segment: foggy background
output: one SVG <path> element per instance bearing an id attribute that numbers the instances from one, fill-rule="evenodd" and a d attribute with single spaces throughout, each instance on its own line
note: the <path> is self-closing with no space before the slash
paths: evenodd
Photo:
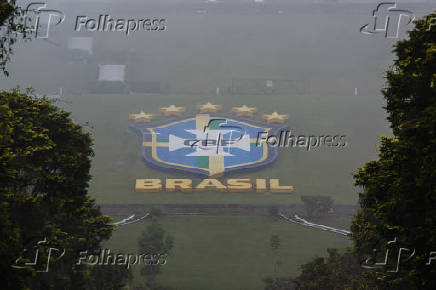
<path id="1" fill-rule="evenodd" d="M 128 132 L 128 113 L 138 113 L 141 108 L 146 112 L 157 113 L 160 107 L 172 104 L 188 106 L 188 113 L 195 113 L 195 104 L 210 102 L 224 105 L 224 112 L 229 112 L 232 106 L 245 104 L 258 107 L 257 120 L 262 114 L 274 111 L 291 116 L 288 123 L 295 134 L 315 135 L 319 134 L 346 135 L 348 146 L 343 149 L 320 148 L 309 152 L 299 148 L 283 148 L 273 168 L 236 176 L 279 178 L 295 186 L 297 194 L 290 197 L 268 197 L 268 203 L 299 202 L 299 195 L 330 195 L 337 203 L 354 204 L 357 199 L 356 190 L 353 186 L 352 173 L 367 161 L 376 158 L 378 136 L 390 134 L 383 109 L 384 101 L 380 91 L 384 87 L 384 74 L 393 61 L 392 46 L 397 39 L 386 39 L 383 34 L 366 35 L 359 32 L 360 27 L 371 22 L 372 13 L 379 1 L 268 1 L 259 4 L 252 1 L 218 1 L 214 3 L 198 1 L 47 1 L 47 8 L 62 10 L 66 17 L 63 23 L 51 28 L 49 40 L 35 39 L 29 42 L 20 41 L 17 45 L 9 67 L 11 77 L 0 79 L 1 88 L 34 87 L 39 94 L 57 94 L 62 87 L 64 103 L 59 104 L 71 111 L 74 120 L 82 124 L 89 122 L 94 128 L 90 130 L 95 140 L 96 157 L 93 162 L 93 182 L 92 193 L 100 202 L 117 203 L 128 202 L 186 202 L 186 198 L 177 195 L 143 196 L 133 193 L 134 179 L 139 178 L 157 178 L 167 176 L 162 172 L 146 167 L 140 159 L 140 139 Z M 132 31 L 128 36 L 124 32 L 74 31 L 76 17 L 80 15 L 96 19 L 101 14 L 108 14 L 115 19 L 165 18 L 166 31 Z M 103 64 L 121 64 L 126 66 L 126 82 L 136 85 L 150 83 L 158 86 L 159 94 L 142 93 L 125 89 L 120 93 L 111 93 L 111 86 L 103 92 L 98 90 L 98 66 Z M 292 90 L 269 94 L 230 94 L 233 79 L 294 80 L 305 82 L 304 91 Z M 249 203 L 266 202 L 259 197 L 247 198 L 239 195 L 198 195 L 188 202 Z M 68 47 L 70 37 L 93 37 L 93 54 L 83 58 L 75 56 Z M 410 10 L 418 17 L 432 12 L 435 7 L 430 1 L 399 1 L 398 8 Z M 401 37 L 405 36 L 405 29 L 414 27 L 410 25 L 401 29 Z M 220 88 L 221 95 L 216 97 L 216 88 Z"/>

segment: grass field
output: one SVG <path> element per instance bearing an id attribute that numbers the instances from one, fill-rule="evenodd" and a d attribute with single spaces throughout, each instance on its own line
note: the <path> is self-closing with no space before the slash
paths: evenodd
<path id="1" fill-rule="evenodd" d="M 357 197 L 351 174 L 367 160 L 375 158 L 377 139 L 374 129 L 384 121 L 382 115 L 373 114 L 372 120 L 365 121 L 367 115 L 362 106 L 368 106 L 363 99 L 346 96 L 320 96 L 307 95 L 303 96 L 271 95 L 266 102 L 265 96 L 224 96 L 216 97 L 201 95 L 114 95 L 75 95 L 70 98 L 72 103 L 66 108 L 72 110 L 75 121 L 81 123 L 90 122 L 94 129 L 88 128 L 95 139 L 95 156 L 93 160 L 91 193 L 101 203 L 219 203 L 242 204 L 270 204 L 299 203 L 301 195 L 329 195 L 339 204 L 355 204 Z M 295 193 L 288 195 L 265 195 L 253 193 L 220 193 L 208 192 L 188 194 L 176 193 L 134 193 L 135 178 L 164 178 L 168 176 L 175 178 L 197 178 L 188 174 L 168 174 L 162 171 L 147 167 L 141 159 L 140 151 L 141 141 L 139 137 L 128 129 L 129 124 L 128 115 L 142 110 L 157 114 L 159 107 L 171 104 L 186 105 L 188 110 L 186 115 L 195 114 L 195 104 L 210 101 L 223 105 L 223 112 L 229 112 L 232 106 L 244 104 L 258 107 L 259 113 L 253 119 L 261 120 L 261 114 L 276 111 L 289 114 L 290 118 L 288 123 L 295 134 L 315 135 L 332 134 L 347 135 L 348 146 L 344 148 L 316 148 L 308 152 L 305 148 L 292 147 L 279 149 L 279 157 L 271 167 L 254 172 L 232 174 L 231 178 L 280 178 L 283 184 L 294 185 Z"/>
<path id="2" fill-rule="evenodd" d="M 299 272 L 299 265 L 308 261 L 315 256 L 326 256 L 326 248 L 332 247 L 343 248 L 350 245 L 350 240 L 346 237 L 282 221 L 276 221 L 268 217 L 226 217 L 204 216 L 165 216 L 160 222 L 165 230 L 175 238 L 174 247 L 166 265 L 162 267 L 163 273 L 158 277 L 161 284 L 181 290 L 223 290 L 234 290 L 238 289 L 257 290 L 263 289 L 262 278 L 274 275 L 273 264 L 275 259 L 270 246 L 270 238 L 273 233 L 280 236 L 280 246 L 277 257 L 282 263 L 278 268 L 277 276 L 296 276 Z M 125 226 L 117 229 L 105 247 L 119 253 L 138 253 L 137 246 L 137 241 L 142 231 L 150 224 L 149 219 L 139 223 Z M 348 217 L 340 220 L 323 220 L 319 222 L 335 226 L 344 226 L 349 223 Z M 139 273 L 139 266 L 133 266 L 134 272 L 132 286 L 137 285 L 141 280 Z"/>
<path id="3" fill-rule="evenodd" d="M 148 1 L 137 7 L 128 5 L 117 11 L 118 17 L 154 13 L 168 18 L 168 30 L 162 33 L 140 33 L 127 37 L 122 33 L 94 33 L 94 51 L 88 63 L 72 61 L 66 45 L 72 35 L 68 24 L 52 37 L 63 46 L 48 45 L 45 41 L 36 41 L 18 47 L 10 64 L 11 78 L 0 79 L 1 87 L 33 86 L 41 93 L 56 93 L 60 87 L 64 88 L 65 98 L 72 104 L 64 104 L 78 123 L 90 122 L 94 127 L 91 132 L 95 141 L 95 157 L 93 161 L 91 194 L 101 203 L 211 203 L 278 204 L 299 202 L 301 195 L 329 195 L 339 204 L 355 204 L 357 197 L 351 174 L 365 162 L 376 158 L 377 136 L 390 134 L 382 107 L 384 103 L 380 90 L 384 85 L 385 70 L 392 62 L 391 50 L 394 41 L 378 37 L 368 37 L 358 32 L 363 22 L 367 23 L 373 4 L 355 5 L 342 3 L 301 5 L 297 3 L 268 3 L 269 12 L 223 4 L 223 11 L 218 7 L 203 15 L 194 12 L 201 7 L 193 3 L 167 10 L 169 6 L 149 5 Z M 289 148 L 280 150 L 279 158 L 272 167 L 248 174 L 233 174 L 233 178 L 248 177 L 279 178 L 285 183 L 295 185 L 295 194 L 286 196 L 247 194 L 199 193 L 189 195 L 181 194 L 138 194 L 133 191 L 136 178 L 164 178 L 167 173 L 149 168 L 140 160 L 140 139 L 128 129 L 128 114 L 141 111 L 156 113 L 160 107 L 171 104 L 187 106 L 188 113 L 193 114 L 195 105 L 209 101 L 223 105 L 224 112 L 229 112 L 232 106 L 244 104 L 257 107 L 259 111 L 255 119 L 260 120 L 262 114 L 276 111 L 290 116 L 288 124 L 294 133 L 308 135 L 347 134 L 348 147 L 341 149 L 321 148 L 308 152 L 300 148 Z M 89 84 L 97 80 L 98 65 L 111 60 L 125 60 L 127 67 L 127 82 L 159 81 L 164 93 L 160 95 L 127 95 L 120 94 L 98 95 L 88 94 Z M 258 95 L 227 96 L 226 91 L 234 78 L 247 78 L 303 80 L 310 84 L 308 94 Z M 88 7 L 100 13 L 100 5 L 96 4 Z M 189 175 L 171 174 L 172 177 L 193 178 Z M 215 96 L 216 86 L 221 88 L 222 96 Z M 270 13 L 283 8 L 283 14 Z M 356 87 L 359 95 L 353 94 Z"/>
<path id="4" fill-rule="evenodd" d="M 286 204 L 299 203 L 301 195 L 319 194 L 332 196 L 337 204 L 355 204 L 356 196 L 352 183 L 351 173 L 365 161 L 375 156 L 376 137 L 372 130 L 383 121 L 382 115 L 374 114 L 372 120 L 365 123 L 367 116 L 362 108 L 368 106 L 365 100 L 335 95 L 321 97 L 316 95 L 300 96 L 268 95 L 268 103 L 264 96 L 222 96 L 218 98 L 207 95 L 78 95 L 72 97 L 71 109 L 75 120 L 80 123 L 90 122 L 93 127 L 89 129 L 95 139 L 95 156 L 93 160 L 91 192 L 99 203 L 184 203 L 195 204 L 210 203 L 233 204 Z M 295 185 L 296 193 L 289 195 L 266 195 L 254 193 L 226 193 L 210 192 L 186 194 L 182 193 L 134 193 L 135 178 L 194 178 L 188 174 L 167 173 L 147 167 L 141 159 L 140 152 L 141 139 L 128 129 L 128 115 L 142 109 L 146 112 L 157 113 L 160 107 L 172 104 L 188 106 L 186 115 L 195 113 L 195 104 L 208 102 L 223 104 L 223 112 L 229 112 L 232 106 L 244 104 L 258 107 L 259 112 L 254 119 L 259 121 L 262 114 L 277 111 L 290 115 L 289 124 L 292 130 L 302 134 L 346 134 L 349 145 L 343 150 L 320 148 L 309 152 L 299 148 L 280 149 L 278 160 L 271 167 L 254 172 L 233 174 L 231 178 L 280 178 L 284 183 Z M 161 221 L 163 228 L 175 237 L 175 247 L 159 278 L 162 284 L 181 290 L 206 289 L 245 289 L 250 290 L 263 289 L 262 278 L 273 275 L 274 258 L 270 245 L 271 234 L 279 234 L 281 241 L 279 260 L 283 263 L 279 268 L 278 276 L 297 276 L 301 265 L 317 255 L 324 256 L 328 247 L 342 248 L 350 245 L 349 238 L 265 217 L 166 216 Z M 151 221 L 145 221 L 117 229 L 106 247 L 124 253 L 136 253 L 138 237 Z M 337 220 L 322 220 L 317 222 L 346 229 L 349 225 L 350 217 Z M 137 285 L 141 280 L 138 266 L 134 271 L 132 286 Z"/>

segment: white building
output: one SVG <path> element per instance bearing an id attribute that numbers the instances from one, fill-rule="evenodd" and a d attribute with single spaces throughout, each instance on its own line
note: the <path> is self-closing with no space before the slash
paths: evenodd
<path id="1" fill-rule="evenodd" d="M 91 37 L 71 37 L 68 44 L 68 48 L 72 50 L 77 50 L 86 51 L 90 54 L 88 55 L 92 55 L 93 51 L 93 38 Z"/>
<path id="2" fill-rule="evenodd" d="M 101 81 L 117 81 L 124 82 L 125 80 L 125 70 L 126 66 L 124 65 L 99 65 L 99 69 L 98 80 Z"/>

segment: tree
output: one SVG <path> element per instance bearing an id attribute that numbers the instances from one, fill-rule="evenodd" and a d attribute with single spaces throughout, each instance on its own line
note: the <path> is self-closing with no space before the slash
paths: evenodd
<path id="1" fill-rule="evenodd" d="M 88 278 L 88 289 L 95 289 L 114 290 L 123 289 L 126 285 L 127 281 L 131 280 L 132 274 L 124 265 L 111 265 L 109 266 L 92 266 L 90 274 Z"/>
<path id="2" fill-rule="evenodd" d="M 327 289 L 343 288 L 360 289 L 436 289 L 436 267 L 427 264 L 436 243 L 436 76 L 436 26 L 429 25 L 436 16 L 436 12 L 416 22 L 414 30 L 410 31 L 408 39 L 397 42 L 393 50 L 397 58 L 387 74 L 387 88 L 382 91 L 387 102 L 386 109 L 393 133 L 393 137 L 382 137 L 378 161 L 367 162 L 354 176 L 356 185 L 363 190 L 359 195 L 359 201 L 361 208 L 355 215 L 351 228 L 354 247 L 345 254 L 330 253 L 330 257 L 325 262 L 321 257 L 303 266 L 303 273 L 296 279 L 301 289 L 319 289 L 323 285 L 328 285 Z M 412 259 L 399 265 L 399 271 L 388 272 L 387 268 L 395 268 L 398 259 L 389 259 L 385 268 L 377 268 L 373 270 L 347 271 L 348 268 L 355 268 L 376 249 L 384 256 L 387 242 L 394 241 L 401 247 L 416 251 Z M 351 263 L 334 262 L 350 258 Z M 346 269 L 340 266 L 345 264 L 350 264 Z"/>
<path id="3" fill-rule="evenodd" d="M 0 69 L 6 76 L 10 75 L 6 68 L 6 65 L 10 58 L 13 53 L 13 46 L 20 37 L 24 39 L 29 40 L 30 38 L 28 32 L 30 27 L 25 24 L 26 12 L 16 5 L 16 1 L 14 0 L 6 1 L 8 0 L 0 0 L 0 23 L 1 33 L 0 40 Z"/>
<path id="4" fill-rule="evenodd" d="M 325 214 L 331 209 L 333 205 L 333 200 L 328 196 L 301 196 L 301 200 L 302 200 L 305 206 L 307 216 L 313 218 L 321 217 L 326 215 Z"/>
<path id="5" fill-rule="evenodd" d="M 73 266 L 80 251 L 94 252 L 98 250 L 102 241 L 109 238 L 112 228 L 109 217 L 101 215 L 100 210 L 88 193 L 88 189 L 90 162 L 93 155 L 91 136 L 83 131 L 82 127 L 73 123 L 68 113 L 56 107 L 48 99 L 34 97 L 29 90 L 26 94 L 17 90 L 9 91 L 0 90 L 0 272 L 3 289 L 88 289 L 86 281 L 90 271 L 88 266 Z M 24 247 L 28 249 L 44 238 L 57 248 L 65 250 L 65 255 L 53 265 L 48 273 L 36 273 L 34 268 L 16 269 L 11 267 L 22 254 Z M 47 253 L 40 253 L 39 260 L 48 259 Z"/>
<path id="6" fill-rule="evenodd" d="M 279 249 L 280 245 L 280 239 L 278 235 L 274 234 L 275 235 L 271 235 L 270 241 L 270 245 L 273 250 L 273 251 L 277 251 Z"/>
<path id="7" fill-rule="evenodd" d="M 279 208 L 277 206 L 273 206 L 269 208 L 269 216 L 271 216 L 272 217 L 274 221 L 278 220 L 279 216 Z"/>
<path id="8" fill-rule="evenodd" d="M 281 262 L 278 260 L 276 260 L 279 247 L 280 247 L 280 239 L 278 235 L 276 234 L 272 234 L 270 240 L 270 245 L 273 252 L 274 260 L 274 273 L 276 273 L 277 275 L 278 270 L 278 266 L 279 266 Z"/>
<path id="9" fill-rule="evenodd" d="M 436 243 L 436 82 L 436 26 L 429 25 L 436 14 L 432 14 L 416 22 L 416 28 L 409 33 L 408 39 L 397 42 L 393 51 L 397 57 L 392 67 L 387 73 L 387 88 L 382 91 L 387 102 L 386 109 L 394 137 L 382 137 L 380 149 L 379 160 L 366 163 L 355 175 L 356 184 L 364 189 L 359 198 L 361 209 L 355 217 L 352 227 L 352 235 L 357 253 L 361 254 L 370 253 L 377 242 L 385 243 L 396 238 L 400 246 L 416 250 L 415 258 L 402 265 L 399 273 L 388 273 L 376 270 L 375 280 L 389 287 L 409 286 L 416 289 L 436 289 L 436 267 L 425 266 Z"/>
<path id="10" fill-rule="evenodd" d="M 154 258 L 151 259 L 149 264 L 144 266 L 141 270 L 141 274 L 146 278 L 145 285 L 140 289 L 144 289 L 155 290 L 161 289 L 163 290 L 168 288 L 159 285 L 156 281 L 156 276 L 160 273 L 160 269 L 161 265 L 160 259 L 166 259 L 170 252 L 173 247 L 174 242 L 173 237 L 166 233 L 158 222 L 156 217 L 152 217 L 152 222 L 150 226 L 148 226 L 141 236 L 138 243 L 139 249 L 142 253 L 148 254 L 153 256 Z"/>
<path id="11" fill-rule="evenodd" d="M 327 249 L 328 254 L 328 258 L 317 257 L 310 262 L 301 266 L 302 272 L 295 280 L 298 289 L 313 290 L 319 289 L 323 290 L 334 289 L 376 289 L 368 285 L 362 284 L 362 278 L 359 276 L 362 274 L 363 270 L 356 255 L 348 248 L 344 253 L 339 253 L 337 249 Z"/>
<path id="12" fill-rule="evenodd" d="M 264 290 L 291 290 L 295 289 L 295 285 L 293 279 L 291 278 L 274 278 L 276 279 L 270 278 L 266 278 L 263 280 L 265 284 Z"/>
<path id="13" fill-rule="evenodd" d="M 149 213 L 151 218 L 157 218 L 155 219 L 162 217 L 163 215 L 163 213 L 161 209 L 159 208 L 151 208 L 150 213 Z"/>
<path id="14" fill-rule="evenodd" d="M 277 256 L 280 245 L 280 238 L 277 234 L 273 234 L 270 238 L 270 246 L 272 250 L 274 258 L 273 264 L 274 272 L 274 277 L 267 277 L 262 280 L 265 284 L 265 290 L 284 290 L 295 289 L 295 286 L 293 282 L 292 278 L 277 277 L 278 267 L 283 263 L 279 260 L 277 260 Z"/>

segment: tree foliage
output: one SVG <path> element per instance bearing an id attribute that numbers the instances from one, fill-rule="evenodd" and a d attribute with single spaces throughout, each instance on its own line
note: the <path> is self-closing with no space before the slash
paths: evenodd
<path id="1" fill-rule="evenodd" d="M 0 65 L 0 69 L 6 76 L 10 75 L 6 67 L 8 61 L 9 63 L 12 53 L 13 55 L 13 46 L 21 36 L 24 39 L 29 40 L 29 28 L 25 23 L 25 18 L 28 17 L 25 10 L 16 5 L 16 0 L 0 0 Z"/>
<path id="2" fill-rule="evenodd" d="M 172 236 L 166 233 L 162 227 L 155 218 L 153 219 L 151 225 L 147 227 L 145 231 L 142 234 L 138 243 L 139 244 L 139 248 L 142 252 L 147 253 L 155 253 L 168 254 L 172 248 L 174 242 Z"/>
<path id="3" fill-rule="evenodd" d="M 435 250 L 436 240 L 436 82 L 436 26 L 430 26 L 431 20 L 436 17 L 434 13 L 414 23 L 416 28 L 409 32 L 409 38 L 398 42 L 394 47 L 396 58 L 393 65 L 387 72 L 387 86 L 382 92 L 386 100 L 386 109 L 393 133 L 393 137 L 382 137 L 378 160 L 367 162 L 355 175 L 355 184 L 363 189 L 359 196 L 360 210 L 356 213 L 351 228 L 354 248 L 341 255 L 331 251 L 328 259 L 319 258 L 303 266 L 303 273 L 296 279 L 301 289 L 436 289 L 436 265 L 427 265 L 430 252 Z M 376 249 L 384 255 L 387 242 L 396 239 L 397 246 L 416 251 L 412 259 L 400 264 L 398 273 L 386 271 L 397 263 L 397 259 L 390 259 L 385 267 L 367 271 L 358 271 L 356 267 Z M 347 271 L 348 266 L 356 271 Z"/>
<path id="4" fill-rule="evenodd" d="M 364 278 L 363 271 L 361 267 L 357 256 L 348 248 L 344 253 L 340 253 L 337 249 L 327 249 L 328 254 L 327 258 L 318 257 L 308 263 L 301 266 L 302 272 L 295 280 L 298 289 L 313 290 L 318 289 L 322 290 L 337 289 L 376 289 L 363 283 Z"/>
<path id="5" fill-rule="evenodd" d="M 90 271 L 86 266 L 72 267 L 79 252 L 86 250 L 92 252 L 97 250 L 102 240 L 109 238 L 112 228 L 109 224 L 110 218 L 102 215 L 94 200 L 88 194 L 90 162 L 93 155 L 91 138 L 80 126 L 73 123 L 68 112 L 62 111 L 45 98 L 37 98 L 17 90 L 11 91 L 1 90 L 0 95 L 0 270 L 3 289 L 88 289 L 86 281 Z M 55 247 L 65 249 L 65 256 L 53 265 L 48 273 L 36 273 L 34 268 L 22 269 L 15 269 L 10 266 L 23 254 L 23 248 L 32 248 L 36 243 L 45 238 Z M 40 252 L 40 259 L 48 258 Z"/>
<path id="6" fill-rule="evenodd" d="M 264 290 L 291 290 L 295 289 L 295 284 L 292 278 L 285 278 L 282 277 L 278 278 L 265 278 L 263 281 L 265 285 Z"/>
<path id="7" fill-rule="evenodd" d="M 270 238 L 270 246 L 272 250 L 274 259 L 273 264 L 274 262 L 274 273 L 277 274 L 279 265 L 283 264 L 282 263 L 281 261 L 277 260 L 277 257 L 278 251 L 280 247 L 280 239 L 279 235 L 275 234 L 272 234 Z"/>
<path id="8" fill-rule="evenodd" d="M 139 250 L 143 253 L 153 255 L 157 257 L 161 256 L 166 258 L 169 254 L 174 245 L 174 241 L 172 236 L 165 232 L 161 225 L 159 224 L 156 216 L 154 216 L 151 223 L 142 234 L 138 242 Z M 141 273 L 145 279 L 145 284 L 137 289 L 158 290 L 166 290 L 170 288 L 158 284 L 156 281 L 156 277 L 160 272 L 161 263 L 155 263 L 160 258 L 155 258 L 153 262 L 149 265 L 145 265 L 141 270 Z"/>
<path id="9" fill-rule="evenodd" d="M 382 91 L 387 102 L 386 109 L 394 137 L 382 137 L 379 160 L 366 163 L 355 175 L 356 184 L 364 189 L 359 198 L 361 209 L 356 216 L 352 226 L 353 238 L 356 250 L 360 254 L 371 252 L 376 244 L 397 238 L 397 243 L 403 247 L 416 250 L 415 258 L 403 265 L 399 273 L 392 274 L 376 272 L 376 279 L 392 287 L 409 284 L 416 288 L 436 288 L 436 268 L 427 266 L 428 256 L 436 244 L 436 90 L 436 26 L 429 27 L 430 19 L 436 17 L 436 13 L 416 22 L 416 28 L 409 33 L 409 39 L 399 41 L 395 46 L 394 51 L 397 57 L 392 67 L 387 73 L 387 88 Z"/>
<path id="10" fill-rule="evenodd" d="M 111 265 L 109 266 L 92 266 L 91 271 L 87 280 L 89 289 L 95 289 L 114 290 L 125 289 L 127 281 L 131 280 L 132 276 L 132 272 L 123 265 Z"/>
<path id="11" fill-rule="evenodd" d="M 307 216 L 310 217 L 314 218 L 319 217 L 324 215 L 332 208 L 333 204 L 333 200 L 328 196 L 301 196 L 301 199 L 304 204 L 306 211 Z"/>

